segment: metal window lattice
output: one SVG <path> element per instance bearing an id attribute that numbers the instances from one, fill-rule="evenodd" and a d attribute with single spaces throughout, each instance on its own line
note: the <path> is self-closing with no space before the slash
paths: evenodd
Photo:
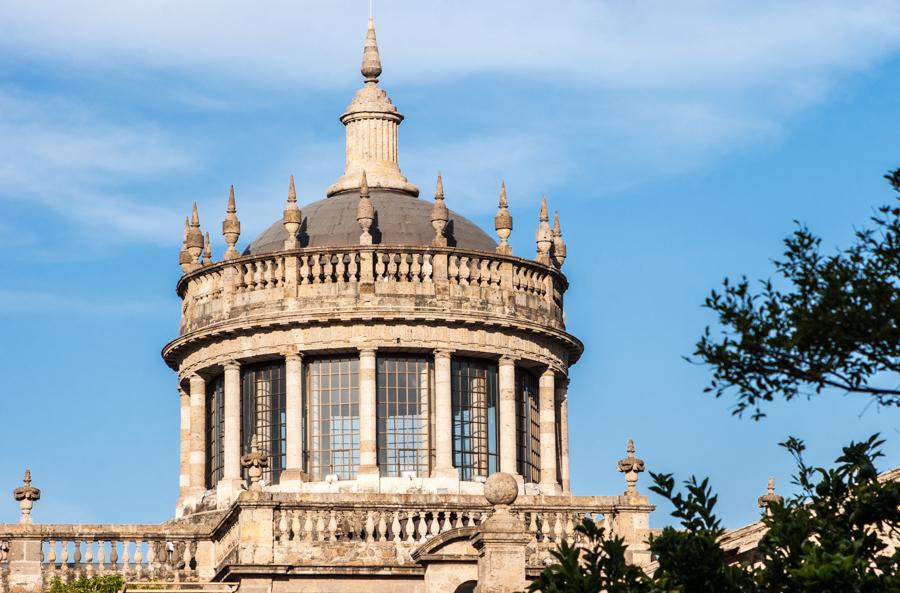
<path id="1" fill-rule="evenodd" d="M 256 434 L 259 449 L 267 453 L 269 463 L 261 478 L 271 484 L 277 484 L 286 463 L 286 424 L 285 401 L 285 364 L 281 363 L 266 363 L 245 367 L 242 373 L 242 454 L 249 453 L 251 446 L 251 437 Z"/>
<path id="2" fill-rule="evenodd" d="M 207 488 L 213 488 L 223 476 L 224 472 L 224 377 L 220 375 L 207 384 L 206 401 L 206 411 L 207 415 L 206 428 L 206 482 Z"/>
<path id="3" fill-rule="evenodd" d="M 378 465 L 383 476 L 400 477 L 405 471 L 414 471 L 418 477 L 427 476 L 429 463 L 428 428 L 428 408 L 430 395 L 431 371 L 429 362 L 426 358 L 406 357 L 379 357 L 377 365 L 377 405 Z"/>
<path id="4" fill-rule="evenodd" d="M 359 463 L 359 441 L 360 437 L 359 414 L 359 362 L 357 358 L 312 359 L 306 366 L 307 371 L 310 447 L 309 470 L 314 480 L 324 480 L 327 475 L 336 474 L 341 480 L 356 479 Z"/>
<path id="5" fill-rule="evenodd" d="M 540 481 L 540 430 L 539 383 L 537 376 L 527 370 L 516 368 L 516 433 L 517 455 L 517 470 L 526 482 L 532 482 L 536 483 Z"/>
<path id="6" fill-rule="evenodd" d="M 453 360 L 451 367 L 453 422 L 453 447 L 454 465 L 459 471 L 461 479 L 470 480 L 478 476 L 486 477 L 498 470 L 499 463 L 497 366 L 493 361 L 469 360 Z"/>

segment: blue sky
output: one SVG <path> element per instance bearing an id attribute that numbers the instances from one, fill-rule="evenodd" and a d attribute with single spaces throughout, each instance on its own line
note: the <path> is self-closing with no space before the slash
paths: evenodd
<path id="1" fill-rule="evenodd" d="M 572 471 L 576 494 L 616 494 L 625 488 L 615 466 L 631 436 L 650 470 L 711 476 L 726 526 L 737 527 L 757 518 L 756 499 L 772 474 L 782 494 L 790 490 L 791 462 L 776 444 L 792 434 L 808 441 L 811 461 L 829 462 L 846 442 L 880 431 L 888 438 L 884 468 L 900 465 L 899 412 L 866 407 L 866 400 L 833 394 L 815 401 L 773 405 L 762 423 L 730 416 L 731 402 L 702 395 L 709 371 L 682 360 L 712 317 L 699 304 L 724 276 L 767 277 L 795 218 L 808 223 L 831 246 L 843 245 L 878 205 L 894 199 L 881 174 L 900 165 L 900 2 L 733 2 L 424 2 L 380 0 L 375 7 L 385 87 L 407 120 L 401 126 L 400 161 L 404 172 L 429 198 L 436 172 L 443 171 L 448 205 L 491 230 L 500 178 L 506 180 L 515 227 L 511 241 L 517 254 L 531 257 L 541 192 L 559 212 L 569 249 L 567 315 L 570 330 L 584 341 L 587 352 L 571 373 Z M 225 250 L 219 232 L 229 184 L 235 184 L 244 245 L 281 215 L 290 173 L 296 175 L 301 205 L 318 199 L 343 170 L 343 130 L 337 118 L 362 82 L 358 71 L 367 13 L 365 0 L 322 2 L 155 1 L 132 3 L 0 3 L 0 233 L 6 245 L 0 268 L 0 322 L 5 340 L 0 363 L 4 384 L 0 410 L 0 493 L 12 491 L 27 464 L 45 495 L 34 511 L 37 521 L 159 522 L 171 516 L 177 494 L 178 418 L 175 375 L 163 364 L 158 350 L 178 332 L 179 302 L 174 292 L 183 219 L 197 199 L 204 228 L 212 231 L 215 259 Z M 0 522 L 17 520 L 12 498 L 0 504 Z M 663 505 L 652 523 L 669 522 Z"/>

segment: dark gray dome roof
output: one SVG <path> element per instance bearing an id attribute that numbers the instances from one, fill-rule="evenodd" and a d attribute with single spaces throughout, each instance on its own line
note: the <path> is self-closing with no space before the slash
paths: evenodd
<path id="1" fill-rule="evenodd" d="M 372 188 L 370 197 L 377 214 L 371 230 L 375 245 L 431 246 L 435 231 L 430 222 L 432 202 L 413 197 L 403 193 Z M 300 207 L 303 215 L 298 239 L 301 247 L 333 247 L 358 245 L 361 232 L 356 213 L 359 200 L 359 192 L 347 192 Z M 449 246 L 493 252 L 498 244 L 486 233 L 464 217 L 451 211 L 446 231 Z M 244 255 L 255 255 L 280 251 L 287 237 L 287 233 L 280 218 L 245 249 Z"/>

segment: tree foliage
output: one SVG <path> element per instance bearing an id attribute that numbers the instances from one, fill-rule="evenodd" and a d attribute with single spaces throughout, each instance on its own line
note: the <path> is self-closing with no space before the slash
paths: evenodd
<path id="1" fill-rule="evenodd" d="M 54 579 L 46 593 L 117 593 L 122 590 L 124 583 L 124 579 L 118 575 L 104 575 L 87 578 L 87 577 L 77 579 L 67 583 L 58 578 Z"/>
<path id="2" fill-rule="evenodd" d="M 757 547 L 756 562 L 742 565 L 731 560 L 718 543 L 724 532 L 715 513 L 716 498 L 706 480 L 689 479 L 683 483 L 684 492 L 677 491 L 672 475 L 651 473 L 654 483 L 651 489 L 671 502 L 679 527 L 668 527 L 651 539 L 650 548 L 658 565 L 651 576 L 626 563 L 627 547 L 623 540 L 609 537 L 590 520 L 577 528 L 587 541 L 579 547 L 562 541 L 552 553 L 556 562 L 544 570 L 530 588 L 528 593 L 707 593 L 900 593 L 900 552 L 892 550 L 890 542 L 900 542 L 900 481 L 879 481 L 874 462 L 881 456 L 881 442 L 876 435 L 865 442 L 848 444 L 832 469 L 808 467 L 803 458 L 804 444 L 793 438 L 782 444 L 796 459 L 799 494 L 783 502 L 772 502 L 762 520 L 767 530 Z"/>
<path id="3" fill-rule="evenodd" d="M 720 291 L 713 290 L 703 304 L 717 314 L 720 330 L 715 333 L 708 327 L 695 346 L 694 359 L 713 367 L 713 377 L 706 391 L 718 397 L 731 391 L 737 396 L 736 414 L 752 409 L 755 420 L 763 416 L 760 406 L 780 395 L 789 401 L 799 395 L 815 395 L 832 388 L 848 393 L 868 395 L 880 405 L 900 405 L 900 255 L 900 195 L 894 205 L 881 206 L 872 218 L 873 227 L 856 231 L 850 247 L 830 255 L 822 253 L 821 240 L 802 224 L 785 242 L 784 258 L 773 262 L 778 281 L 765 280 L 755 292 L 746 277 L 736 282 L 726 279 Z M 900 194 L 900 169 L 884 176 Z"/>

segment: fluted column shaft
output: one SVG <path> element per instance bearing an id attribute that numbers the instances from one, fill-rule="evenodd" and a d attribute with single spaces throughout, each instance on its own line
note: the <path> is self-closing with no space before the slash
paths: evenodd
<path id="1" fill-rule="evenodd" d="M 435 465 L 433 473 L 434 477 L 455 477 L 459 474 L 453 466 L 453 422 L 452 399 L 451 356 L 450 351 L 435 351 Z"/>
<path id="2" fill-rule="evenodd" d="M 206 415 L 205 411 L 206 387 L 206 382 L 201 376 L 194 374 L 189 378 L 190 402 L 190 453 L 189 457 L 190 469 L 190 490 L 193 495 L 201 495 L 206 489 L 205 471 L 206 461 Z"/>
<path id="3" fill-rule="evenodd" d="M 561 461 L 560 473 L 562 480 L 562 489 L 564 493 L 571 493 L 570 475 L 569 454 L 569 436 L 568 413 L 568 379 L 562 379 L 556 386 L 556 398 L 559 403 L 560 443 L 560 463 Z"/>
<path id="4" fill-rule="evenodd" d="M 224 364 L 224 431 L 223 480 L 241 480 L 240 458 L 241 454 L 241 429 L 240 425 L 241 409 L 241 368 L 239 363 L 232 361 Z"/>
<path id="5" fill-rule="evenodd" d="M 555 371 L 549 367 L 541 376 L 539 380 L 540 437 L 541 453 L 541 479 L 540 484 L 541 492 L 545 494 L 556 494 L 559 490 L 557 479 L 557 466 L 555 397 Z"/>
<path id="6" fill-rule="evenodd" d="M 515 359 L 505 356 L 499 360 L 499 385 L 500 471 L 511 474 L 517 474 L 516 419 Z"/>
<path id="7" fill-rule="evenodd" d="M 303 453 L 302 430 L 303 415 L 302 404 L 302 356 L 297 353 L 290 353 L 285 356 L 285 404 L 286 426 L 286 466 L 284 470 L 285 477 L 292 477 L 301 475 L 303 465 Z"/>
<path id="8" fill-rule="evenodd" d="M 360 460 L 359 475 L 378 475 L 377 456 L 377 393 L 376 370 L 376 350 L 369 348 L 359 350 L 359 399 L 360 429 Z"/>

